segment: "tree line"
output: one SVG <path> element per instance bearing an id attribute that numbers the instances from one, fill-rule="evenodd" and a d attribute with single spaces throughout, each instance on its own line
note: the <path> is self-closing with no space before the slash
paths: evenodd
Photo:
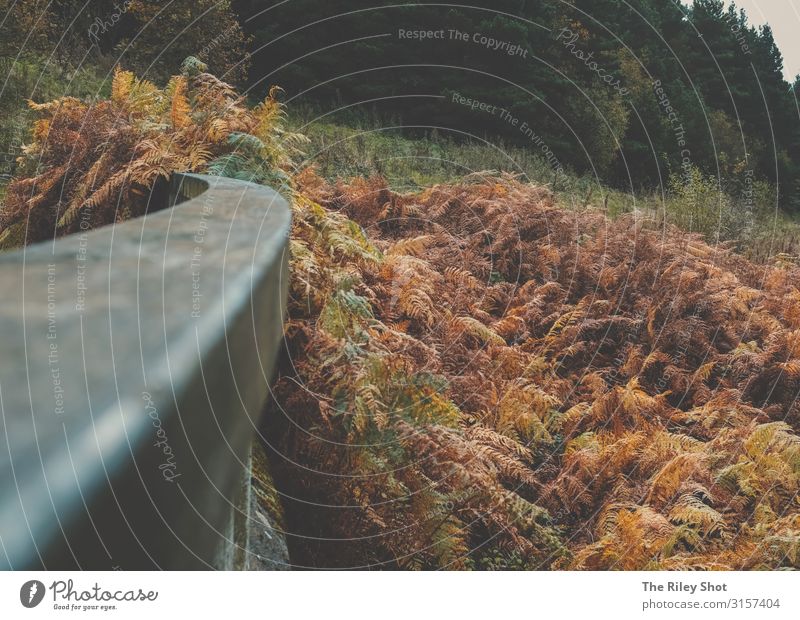
<path id="1" fill-rule="evenodd" d="M 173 0 L 167 3 L 142 0 L 64 0 L 19 2 L 0 0 L 0 58 L 8 68 L 27 55 L 38 55 L 63 68 L 117 62 L 152 80 L 166 79 L 188 55 L 198 56 L 216 73 L 259 98 L 274 84 L 284 87 L 288 101 L 331 109 L 364 107 L 410 132 L 445 132 L 458 139 L 476 138 L 521 144 L 542 152 L 557 173 L 564 165 L 618 187 L 637 189 L 668 186 L 669 178 L 690 178 L 698 170 L 719 180 L 722 188 L 734 195 L 744 192 L 754 177 L 774 183 L 782 206 L 800 209 L 800 118 L 796 96 L 797 79 L 791 84 L 784 79 L 782 58 L 770 28 L 751 26 L 744 11 L 717 0 L 695 0 L 689 5 L 673 0 L 474 0 L 467 5 L 426 1 L 403 4 L 392 0 L 267 0 Z M 0 107 L 11 90 L 0 95 Z"/>
<path id="2" fill-rule="evenodd" d="M 420 125 L 504 139 L 552 152 L 557 160 L 579 171 L 587 171 L 616 186 L 638 188 L 666 185 L 666 179 L 698 169 L 717 178 L 733 193 L 741 192 L 752 175 L 776 183 L 783 205 L 793 206 L 800 174 L 800 121 L 794 87 L 784 80 L 782 58 L 770 28 L 751 26 L 744 11 L 717 0 L 695 0 L 690 6 L 673 0 L 474 0 L 466 7 L 433 2 L 398 3 L 393 0 L 331 0 L 322 5 L 311 0 L 265 3 L 255 0 L 233 2 L 252 43 L 254 73 L 281 84 L 293 96 L 319 102 L 349 104 L 364 102 L 408 126 Z M 505 114 L 489 113 L 458 103 L 463 97 L 500 108 Z M 436 35 L 401 36 L 408 32 L 428 32 Z M 519 131 L 524 123 L 531 131 Z"/>

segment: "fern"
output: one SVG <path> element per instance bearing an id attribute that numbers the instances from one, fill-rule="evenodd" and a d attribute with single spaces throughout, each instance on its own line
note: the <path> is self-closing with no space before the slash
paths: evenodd
<path id="1" fill-rule="evenodd" d="M 70 97 L 43 104 L 29 104 L 41 117 L 32 130 L 33 141 L 26 149 L 20 169 L 30 174 L 12 181 L 0 217 L 0 234 L 6 246 L 19 239 L 20 223 L 26 221 L 27 243 L 71 232 L 118 221 L 120 215 L 134 217 L 148 211 L 147 200 L 156 183 L 178 172 L 205 172 L 270 185 L 292 199 L 291 175 L 302 137 L 284 132 L 282 106 L 272 97 L 254 110 L 248 109 L 233 88 L 208 73 L 197 59 L 187 59 L 183 66 L 184 74 L 171 79 L 164 90 L 119 68 L 114 73 L 110 100 L 85 103 Z"/>
<path id="2" fill-rule="evenodd" d="M 486 173 L 407 195 L 393 192 L 379 176 L 330 184 L 297 164 L 305 139 L 285 129 L 285 112 L 276 90 L 252 110 L 234 88 L 209 74 L 197 59 L 189 59 L 163 90 L 124 71 L 116 71 L 110 100 L 89 103 L 67 98 L 31 107 L 40 115 L 0 216 L 0 245 L 40 239 L 145 213 L 148 191 L 176 171 L 198 170 L 273 186 L 292 202 L 290 301 L 284 348 L 267 422 L 276 453 L 286 457 L 275 476 L 285 498 L 298 503 L 297 549 L 311 565 L 425 568 L 725 569 L 797 567 L 800 476 L 800 330 L 796 264 L 761 268 L 675 230 L 655 231 L 633 216 L 610 221 L 601 212 L 560 210 L 549 191 L 509 176 Z"/>

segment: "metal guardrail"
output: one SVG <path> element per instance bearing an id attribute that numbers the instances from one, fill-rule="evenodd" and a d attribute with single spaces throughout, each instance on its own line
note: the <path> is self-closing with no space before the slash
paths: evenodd
<path id="1" fill-rule="evenodd" d="M 120 224 L 85 232 L 0 255 L 0 565 L 3 569 L 172 569 L 241 568 L 246 564 L 250 446 L 265 399 L 282 333 L 287 284 L 290 209 L 282 197 L 268 188 L 238 181 L 187 174 L 173 177 L 168 208 Z"/>

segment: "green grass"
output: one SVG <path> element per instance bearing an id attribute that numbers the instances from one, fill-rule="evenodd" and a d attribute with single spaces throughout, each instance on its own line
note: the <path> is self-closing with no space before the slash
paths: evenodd
<path id="1" fill-rule="evenodd" d="M 709 242 L 730 242 L 737 250 L 757 261 L 769 261 L 777 254 L 800 255 L 800 218 L 775 208 L 774 188 L 764 183 L 754 183 L 753 199 L 746 202 L 720 190 L 716 179 L 705 177 L 696 170 L 688 183 L 674 178 L 661 190 L 648 193 L 622 191 L 605 186 L 596 179 L 569 171 L 556 175 L 546 160 L 521 147 L 500 142 L 462 141 L 434 132 L 411 136 L 398 127 L 399 123 L 389 119 L 383 122 L 367 115 L 349 115 L 341 123 L 328 117 L 318 118 L 311 110 L 293 110 L 290 120 L 291 129 L 306 134 L 310 141 L 306 149 L 306 164 L 314 164 L 321 175 L 329 180 L 380 174 L 396 192 L 414 191 L 439 183 L 457 182 L 466 175 L 487 171 L 509 172 L 520 176 L 522 180 L 551 187 L 559 204 L 569 209 L 601 209 L 613 218 L 635 212 L 652 226 L 663 226 L 665 221 L 682 229 L 703 234 Z"/>

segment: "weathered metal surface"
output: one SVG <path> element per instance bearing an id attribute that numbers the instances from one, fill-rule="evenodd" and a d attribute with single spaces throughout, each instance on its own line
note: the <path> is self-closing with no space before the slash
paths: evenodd
<path id="1" fill-rule="evenodd" d="M 242 568 L 246 555 L 236 550 L 247 543 L 240 526 L 251 502 L 241 481 L 249 476 L 249 451 L 281 338 L 287 283 L 290 208 L 278 194 L 266 187 L 220 178 L 180 175 L 173 179 L 172 206 L 138 219 L 0 255 L 0 569 Z"/>

